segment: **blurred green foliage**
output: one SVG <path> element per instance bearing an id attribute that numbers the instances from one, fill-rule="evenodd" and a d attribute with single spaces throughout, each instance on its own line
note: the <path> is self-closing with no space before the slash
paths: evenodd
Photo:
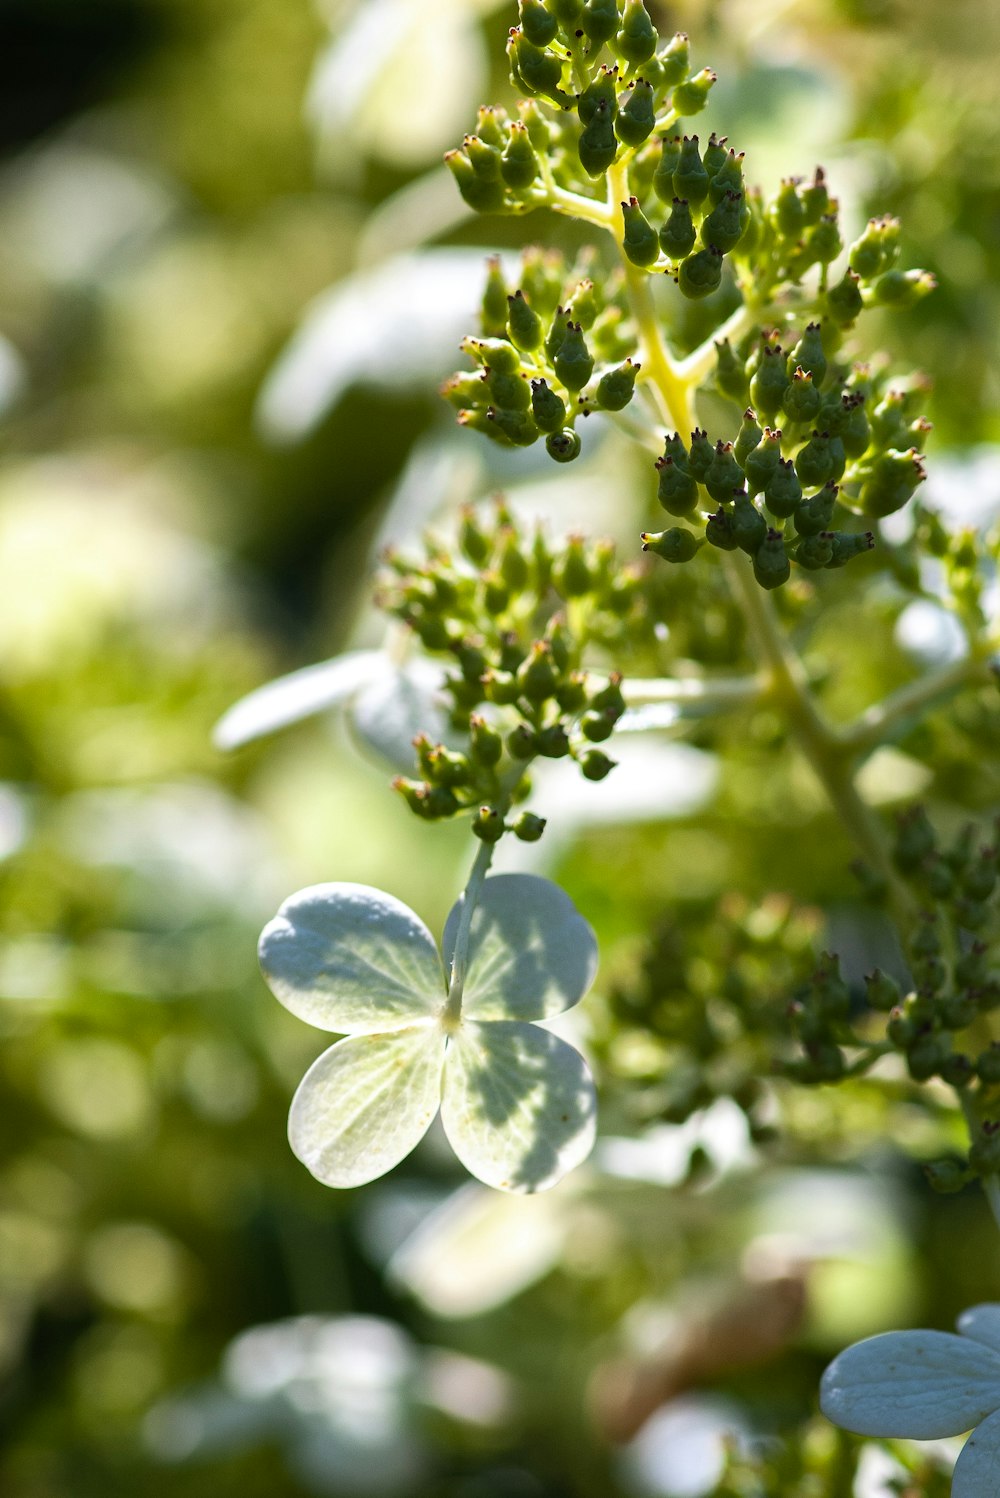
<path id="1" fill-rule="evenodd" d="M 329 286 L 428 241 L 484 248 L 492 226 L 466 221 L 436 161 L 482 98 L 508 98 L 500 69 L 509 7 L 484 3 L 149 0 L 1 0 L 0 390 L 5 406 L 0 488 L 0 1349 L 0 1491 L 12 1498 L 390 1493 L 463 1498 L 634 1498 L 675 1491 L 655 1424 L 681 1395 L 715 1428 L 747 1432 L 722 1493 L 833 1493 L 858 1453 L 809 1427 L 822 1359 L 845 1340 L 910 1316 L 940 1324 L 968 1301 L 997 1296 L 993 1231 L 977 1194 L 933 1198 L 917 1168 L 962 1140 L 954 1113 L 893 1083 L 754 1098 L 754 1140 L 724 1107 L 709 1124 L 673 1126 L 669 1094 L 649 1081 L 691 1036 L 676 1026 L 718 982 L 737 998 L 746 971 L 795 982 L 803 930 L 823 924 L 852 981 L 891 949 L 854 906 L 847 843 L 767 711 L 684 721 L 670 729 L 652 768 L 676 794 L 672 820 L 624 807 L 580 822 L 551 856 L 609 955 L 593 1036 L 609 1082 L 604 1146 L 592 1168 L 544 1199 L 510 1202 L 465 1188 L 433 1138 L 394 1180 L 338 1197 L 314 1184 L 284 1146 L 286 1101 L 316 1045 L 268 998 L 253 961 L 256 931 L 290 887 L 328 877 L 383 883 L 439 923 L 459 884 L 464 840 L 418 825 L 384 788 L 389 773 L 335 729 L 312 726 L 224 761 L 210 746 L 210 726 L 237 696 L 272 675 L 373 635 L 363 592 L 370 548 L 391 494 L 403 539 L 446 497 L 476 498 L 519 472 L 456 443 L 433 391 L 452 354 L 393 384 L 376 355 L 399 334 L 360 287 L 369 359 L 324 402 L 322 359 L 300 395 L 316 419 L 262 425 L 258 397 L 306 307 Z M 932 458 L 963 488 L 948 451 L 1000 440 L 994 331 L 1000 318 L 1000 158 L 992 70 L 998 22 L 991 0 L 953 8 L 879 0 L 684 0 L 657 18 L 690 30 L 721 73 L 716 127 L 738 137 L 765 177 L 825 164 L 859 226 L 871 210 L 901 215 L 906 260 L 935 270 L 942 288 L 894 332 L 934 381 Z M 946 824 L 997 801 L 997 699 L 984 688 L 951 716 L 930 712 L 869 767 L 869 793 L 886 807 L 920 792 Z M 846 718 L 913 672 L 896 626 L 913 595 L 886 591 L 868 639 L 853 639 L 854 579 L 811 637 L 810 656 L 836 662 L 825 701 Z M 601 490 L 637 491 L 650 476 L 610 440 L 568 490 L 529 465 L 524 486 L 563 526 L 589 525 Z M 693 618 L 681 575 L 660 663 L 739 660 L 740 632 L 723 593 Z M 410 94 L 391 56 L 347 98 L 357 59 L 332 49 L 378 13 L 409 49 Z M 808 597 L 789 590 L 788 616 L 813 629 Z M 630 1027 L 643 1004 L 661 1014 L 654 1038 Z M 537 234 L 572 248 L 577 230 L 544 222 Z M 624 508 L 610 526 L 633 546 L 638 517 Z M 763 899 L 774 888 L 796 891 L 802 910 Z"/>

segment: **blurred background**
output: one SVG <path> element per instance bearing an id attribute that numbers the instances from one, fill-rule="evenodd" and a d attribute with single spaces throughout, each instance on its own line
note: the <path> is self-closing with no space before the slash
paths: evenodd
<path id="1" fill-rule="evenodd" d="M 818 1370 L 843 1341 L 916 1317 L 940 1324 L 971 1299 L 996 1297 L 995 1242 L 977 1194 L 932 1198 L 917 1166 L 959 1138 L 949 1114 L 870 1087 L 787 1101 L 779 1146 L 730 1080 L 684 1104 L 684 1058 L 621 1016 L 668 993 L 696 1003 L 735 980 L 788 992 L 824 923 L 866 953 L 885 936 L 858 932 L 843 840 L 794 766 L 773 771 L 776 724 L 672 730 L 639 746 L 668 792 L 655 813 L 609 779 L 607 797 L 562 796 L 543 857 L 597 927 L 608 960 L 591 1007 L 591 1046 L 608 1067 L 605 1137 L 592 1164 L 540 1199 L 506 1199 L 466 1181 L 435 1134 L 391 1178 L 350 1194 L 325 1191 L 287 1151 L 287 1100 L 323 1039 L 279 1010 L 255 970 L 256 932 L 290 890 L 329 877 L 382 884 L 438 926 L 463 881 L 468 833 L 419 824 L 387 789 L 384 704 L 306 724 L 225 757 L 212 747 L 211 726 L 234 700 L 272 676 L 382 638 L 366 579 L 377 546 L 414 536 L 439 507 L 506 487 L 523 507 L 636 544 L 649 477 L 610 435 L 569 476 L 456 432 L 435 391 L 474 320 L 486 249 L 518 246 L 524 222 L 469 221 L 439 158 L 473 123 L 477 103 L 510 100 L 502 47 L 513 4 L 472 0 L 0 0 L 0 1491 L 8 1498 L 391 1496 L 395 1498 L 635 1498 L 715 1492 L 726 1432 L 737 1450 L 828 1439 L 813 1421 Z M 906 261 L 935 270 L 942 289 L 893 325 L 895 349 L 931 375 L 939 504 L 1000 501 L 996 328 L 1000 319 L 1000 128 L 995 89 L 1000 20 L 992 0 L 902 0 L 686 0 L 649 8 L 722 75 L 710 112 L 767 187 L 822 160 L 854 226 L 875 211 L 902 215 Z M 931 720 L 870 788 L 882 800 L 920 791 L 959 809 L 996 803 L 995 717 L 970 711 L 958 725 Z M 841 705 L 861 706 L 942 645 L 899 629 L 900 607 L 887 597 L 876 661 L 842 652 Z M 725 665 L 728 622 L 721 607 L 690 653 Z M 526 232 L 571 247 L 575 231 L 537 215 Z M 768 895 L 776 872 L 805 908 Z"/>

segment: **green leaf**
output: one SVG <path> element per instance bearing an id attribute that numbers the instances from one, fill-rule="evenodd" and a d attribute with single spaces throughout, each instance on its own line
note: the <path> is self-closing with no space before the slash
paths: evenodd
<path id="1" fill-rule="evenodd" d="M 323 1053 L 307 1072 L 295 1094 L 289 1116 L 289 1142 L 294 1153 L 321 1182 L 337 1188 L 361 1185 L 385 1174 L 409 1154 L 425 1134 L 439 1107 L 445 1042 L 440 1026 L 430 1023 L 384 1035 L 359 1035 L 340 1041 Z"/>
<path id="2" fill-rule="evenodd" d="M 274 994 L 293 1014 L 319 1028 L 339 1033 L 362 1034 L 398 1029 L 439 1015 L 445 1000 L 444 978 L 435 942 L 426 927 L 408 906 L 380 890 L 351 883 L 328 883 L 307 888 L 289 897 L 262 933 L 259 945 L 260 966 Z"/>
<path id="3" fill-rule="evenodd" d="M 486 879 L 472 922 L 462 1013 L 475 1020 L 535 1020 L 551 1017 L 577 1004 L 592 983 L 597 969 L 597 945 L 593 932 L 564 891 L 551 881 L 533 875 L 509 874 Z M 463 900 L 459 900 L 448 916 L 444 937 L 445 962 L 450 970 Z"/>
<path id="4" fill-rule="evenodd" d="M 480 1025 L 465 1020 L 447 1048 L 443 1088 L 442 1119 L 447 1136 L 462 1165 L 487 1185 L 510 1192 L 534 1192 L 551 1186 L 588 1156 L 595 1138 L 596 1099 L 593 1081 L 579 1052 L 551 1033 L 530 1024 L 503 1021 Z"/>
<path id="5" fill-rule="evenodd" d="M 1000 1489 L 1000 1413 L 995 1413 L 981 1423 L 969 1438 L 959 1457 L 954 1471 L 952 1485 L 952 1498 L 995 1498 Z"/>
<path id="6" fill-rule="evenodd" d="M 930 1439 L 960 1434 L 1000 1407 L 1000 1352 L 970 1338 L 931 1330 L 915 1330 L 882 1334 L 853 1345 L 840 1354 L 822 1375 L 820 1406 L 829 1420 L 855 1433 L 873 1436 Z"/>

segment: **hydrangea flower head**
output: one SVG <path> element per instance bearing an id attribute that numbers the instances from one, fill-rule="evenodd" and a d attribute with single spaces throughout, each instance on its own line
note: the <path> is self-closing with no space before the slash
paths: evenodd
<path id="1" fill-rule="evenodd" d="M 862 1341 L 844 1350 L 826 1370 L 822 1379 L 820 1405 L 827 1419 L 860 1435 L 935 1439 L 973 1430 L 957 1462 L 953 1477 L 952 1498 L 996 1498 L 1000 1491 L 1000 1304 L 981 1304 L 964 1311 L 957 1321 L 958 1335 L 931 1330 L 913 1330 L 885 1333 Z"/>
<path id="2" fill-rule="evenodd" d="M 276 997 L 294 1014 L 321 1029 L 345 1035 L 316 1059 L 294 1095 L 288 1124 L 291 1149 L 319 1180 L 336 1187 L 358 1186 L 391 1170 L 417 1146 L 440 1108 L 445 1132 L 461 1163 L 484 1183 L 506 1191 L 527 1192 L 548 1188 L 587 1156 L 594 1141 L 596 1104 L 593 1081 L 578 1051 L 538 1024 L 575 1005 L 593 982 L 598 954 L 594 934 L 565 893 L 545 878 L 513 874 L 487 878 L 472 916 L 460 1007 L 449 1001 L 449 984 L 463 907 L 461 898 L 446 920 L 443 959 L 427 927 L 409 907 L 379 890 L 350 883 L 317 884 L 290 897 L 262 933 L 259 949 L 262 970 Z"/>

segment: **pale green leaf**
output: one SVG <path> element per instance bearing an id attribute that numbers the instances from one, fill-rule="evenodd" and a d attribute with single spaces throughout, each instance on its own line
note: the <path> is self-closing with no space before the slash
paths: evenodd
<path id="1" fill-rule="evenodd" d="M 483 1183 L 510 1192 L 534 1192 L 551 1186 L 589 1155 L 595 1136 L 596 1100 L 594 1086 L 582 1056 L 564 1041 L 535 1025 L 502 1021 L 485 1024 L 463 1021 L 447 1051 L 443 1088 L 442 1119 L 447 1136 L 461 1163 Z"/>
<path id="2" fill-rule="evenodd" d="M 382 891 L 353 883 L 328 883 L 307 888 L 289 897 L 262 933 L 259 945 L 260 968 L 277 998 L 296 1016 L 322 1029 L 341 1033 L 362 1034 L 401 1028 L 439 1014 L 445 1000 L 444 979 L 435 942 L 426 927 L 408 906 Z"/>
<path id="3" fill-rule="evenodd" d="M 547 879 L 525 874 L 507 874 L 486 879 L 472 922 L 462 1013 L 476 1020 L 535 1020 L 551 1017 L 579 1002 L 593 981 L 597 966 L 597 944 L 592 930 L 562 888 Z M 445 962 L 450 969 L 464 896 L 453 908 L 447 920 L 444 938 Z"/>
<path id="4" fill-rule="evenodd" d="M 307 1072 L 295 1094 L 289 1116 L 289 1142 L 294 1153 L 320 1181 L 335 1188 L 361 1185 L 386 1173 L 409 1154 L 425 1134 L 439 1107 L 445 1041 L 439 1025 L 429 1023 L 384 1035 L 359 1035 L 340 1041 L 323 1053 Z"/>
<path id="5" fill-rule="evenodd" d="M 970 1436 L 960 1455 L 954 1471 L 952 1485 L 952 1498 L 995 1498 L 1000 1491 L 1000 1413 L 994 1413 L 977 1427 Z"/>
<path id="6" fill-rule="evenodd" d="M 931 1330 L 913 1330 L 883 1334 L 860 1342 L 843 1351 L 825 1371 L 821 1384 L 820 1405 L 828 1420 L 861 1435 L 930 1439 L 961 1434 L 1000 1406 L 1000 1353 L 970 1338 Z"/>
<path id="7" fill-rule="evenodd" d="M 958 1318 L 957 1327 L 958 1332 L 1000 1352 L 1000 1304 L 992 1303 L 983 1303 L 966 1309 Z"/>
<path id="8" fill-rule="evenodd" d="M 236 702 L 221 718 L 213 731 L 213 741 L 218 750 L 232 750 L 263 736 L 332 708 L 347 700 L 362 687 L 377 680 L 392 668 L 383 652 L 366 650 L 350 652 L 272 680 Z"/>

